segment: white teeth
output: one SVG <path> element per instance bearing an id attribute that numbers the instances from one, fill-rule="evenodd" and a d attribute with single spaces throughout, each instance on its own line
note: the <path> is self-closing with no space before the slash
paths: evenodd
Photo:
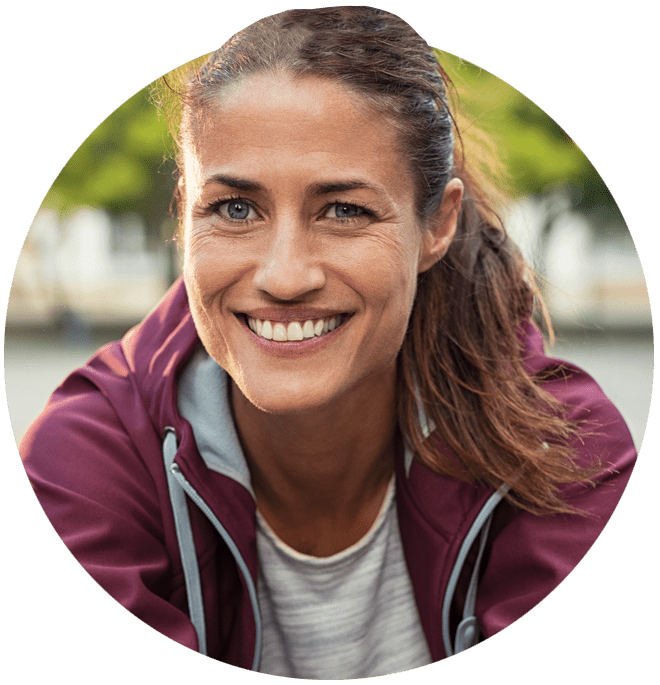
<path id="1" fill-rule="evenodd" d="M 303 339 L 303 330 L 301 324 L 298 322 L 290 322 L 287 328 L 287 339 L 290 341 L 298 341 Z"/>
<path id="2" fill-rule="evenodd" d="M 304 338 L 314 338 L 314 325 L 312 320 L 306 320 L 302 328 L 302 333 Z"/>
<path id="3" fill-rule="evenodd" d="M 273 327 L 273 340 L 282 342 L 287 341 L 287 330 L 285 326 L 281 323 L 276 323 Z"/>
<path id="4" fill-rule="evenodd" d="M 263 321 L 262 329 L 260 335 L 262 337 L 268 339 L 273 339 L 273 330 L 272 326 L 270 322 L 266 320 L 267 321 Z"/>
<path id="5" fill-rule="evenodd" d="M 278 342 L 299 341 L 324 335 L 338 327 L 344 321 L 341 315 L 327 319 L 307 320 L 303 322 L 293 321 L 287 324 L 265 320 L 259 320 L 251 317 L 247 317 L 248 326 L 257 336 Z"/>

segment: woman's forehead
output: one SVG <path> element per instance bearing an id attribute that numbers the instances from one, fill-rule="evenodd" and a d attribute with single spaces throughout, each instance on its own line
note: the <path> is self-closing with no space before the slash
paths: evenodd
<path id="1" fill-rule="evenodd" d="M 317 125 L 332 126 L 335 120 L 328 108 L 341 112 L 345 123 L 348 118 L 359 120 L 376 117 L 385 117 L 384 109 L 375 107 L 373 100 L 335 79 L 309 74 L 301 76 L 279 69 L 272 72 L 260 72 L 243 76 L 208 94 L 205 99 L 189 109 L 186 125 L 194 127 L 193 135 L 203 134 L 218 120 L 229 112 L 251 107 L 253 116 L 271 119 L 279 116 L 287 118 L 293 114 L 315 120 Z"/>
<path id="2" fill-rule="evenodd" d="M 236 176 L 264 177 L 278 170 L 298 166 L 301 174 L 324 169 L 330 177 L 351 173 L 357 178 L 375 173 L 381 177 L 389 166 L 401 167 L 402 162 L 395 128 L 386 117 L 363 105 L 362 98 L 339 84 L 326 79 L 308 78 L 298 79 L 260 75 L 243 79 L 225 91 L 206 107 L 204 122 L 195 136 L 194 152 L 185 156 L 189 173 L 194 169 L 198 175 L 197 181 L 202 183 L 211 176 L 221 174 Z"/>

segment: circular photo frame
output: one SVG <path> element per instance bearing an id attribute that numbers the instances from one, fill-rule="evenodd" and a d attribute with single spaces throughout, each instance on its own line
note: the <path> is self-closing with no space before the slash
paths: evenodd
<path id="1" fill-rule="evenodd" d="M 195 53 L 213 50 L 237 31 L 264 15 L 262 8 L 226 14 L 222 31 L 202 29 L 199 43 L 189 38 L 159 54 L 160 41 L 144 40 L 154 48 L 148 62 L 131 50 L 120 66 L 99 57 L 99 74 L 129 73 L 119 92 L 112 77 L 93 79 L 83 66 L 80 82 L 90 82 L 94 98 L 83 88 L 67 89 L 67 114 L 52 111 L 47 119 L 29 91 L 25 119 L 11 124 L 19 133 L 13 159 L 22 179 L 37 172 L 28 190 L 20 189 L 24 208 L 11 219 L 14 226 L 25 225 L 25 205 L 34 218 L 29 233 L 8 238 L 8 309 L 5 337 L 5 377 L 9 414 L 4 423 L 10 453 L 43 409 L 51 391 L 107 341 L 114 340 L 149 312 L 181 271 L 180 255 L 173 239 L 177 224 L 169 215 L 170 197 L 176 182 L 166 130 L 142 84 Z M 438 54 L 460 97 L 466 147 L 501 165 L 509 198 L 504 224 L 534 268 L 556 331 L 550 354 L 586 369 L 615 403 L 631 431 L 633 446 L 648 455 L 654 440 L 652 423 L 645 437 L 652 385 L 653 340 L 647 286 L 654 299 L 654 275 L 646 257 L 653 251 L 636 193 L 631 192 L 619 152 L 613 162 L 610 127 L 601 122 L 602 104 L 594 102 L 609 80 L 590 73 L 594 85 L 588 89 L 572 68 L 579 58 L 553 55 L 552 63 L 529 37 L 524 44 L 534 56 L 533 68 L 522 69 L 503 51 L 489 56 L 476 36 L 446 35 L 427 20 L 438 13 L 414 6 L 409 9 L 383 8 L 402 16 L 432 44 L 448 50 Z M 183 673 L 208 676 L 223 668 L 238 680 L 260 677 L 203 657 L 150 629 L 99 588 L 54 534 L 17 465 L 11 518 L 25 523 L 9 529 L 10 549 L 22 559 L 19 573 L 7 577 L 30 602 L 18 600 L 12 614 L 31 638 L 32 649 L 16 644 L 22 662 L 35 646 L 77 683 L 107 659 L 108 650 L 122 656 L 107 666 L 107 676 L 127 672 L 153 678 L 154 667 L 168 679 Z M 512 663 L 532 667 L 554 655 L 546 673 L 557 675 L 577 659 L 605 664 L 605 624 L 622 647 L 603 675 L 622 672 L 635 643 L 624 627 L 642 619 L 633 607 L 645 601 L 632 577 L 651 580 L 638 523 L 647 515 L 638 470 L 648 467 L 643 458 L 603 535 L 573 571 L 533 610 L 468 652 L 412 671 L 390 675 L 390 679 L 458 674 L 483 677 Z M 532 99 L 473 64 L 473 60 L 505 76 Z M 583 54 L 604 58 L 604 46 L 595 40 Z M 71 53 L 54 48 L 54 59 L 66 70 Z M 109 118 L 102 115 L 136 90 Z M 143 32 L 148 20 L 143 16 L 132 30 Z M 65 515 L 85 521 L 84 510 Z M 48 102 L 64 88 L 59 82 Z M 452 57 L 454 49 L 470 61 Z"/>

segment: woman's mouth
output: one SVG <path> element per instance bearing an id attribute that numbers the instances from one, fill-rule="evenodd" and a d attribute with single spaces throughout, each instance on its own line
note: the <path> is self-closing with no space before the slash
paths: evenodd
<path id="1" fill-rule="evenodd" d="M 244 317 L 248 326 L 258 337 L 278 342 L 301 341 L 307 339 L 319 338 L 324 336 L 341 326 L 347 317 L 346 313 L 320 319 L 309 319 L 302 321 L 281 322 L 257 319 L 249 316 Z"/>

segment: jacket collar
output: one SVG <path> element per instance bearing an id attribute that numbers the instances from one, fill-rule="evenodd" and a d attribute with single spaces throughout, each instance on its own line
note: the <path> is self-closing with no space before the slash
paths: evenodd
<path id="1" fill-rule="evenodd" d="M 204 348 L 199 347 L 187 362 L 178 379 L 178 408 L 181 414 L 191 425 L 199 452 L 207 467 L 211 470 L 231 478 L 241 484 L 254 498 L 248 466 L 237 434 L 230 403 L 228 374 L 208 355 Z"/>

